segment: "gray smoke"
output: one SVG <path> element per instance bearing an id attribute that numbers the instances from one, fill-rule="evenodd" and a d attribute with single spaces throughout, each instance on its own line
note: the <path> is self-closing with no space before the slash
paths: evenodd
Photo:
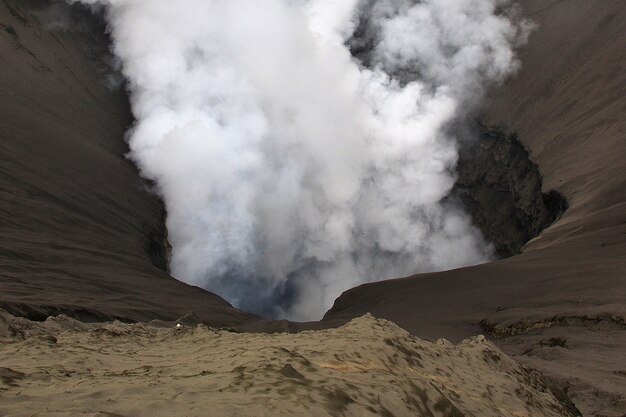
<path id="1" fill-rule="evenodd" d="M 318 318 L 341 292 L 360 283 L 425 271 L 442 270 L 485 261 L 492 251 L 463 211 L 445 200 L 453 186 L 457 147 L 446 127 L 467 115 L 487 82 L 499 81 L 517 68 L 514 48 L 525 40 L 529 26 L 515 17 L 513 8 L 505 0 L 262 0 L 82 0 L 83 4 L 105 4 L 116 55 L 121 58 L 137 122 L 128 136 L 132 156 L 144 176 L 156 182 L 168 209 L 167 225 L 173 250 L 171 266 L 174 277 L 216 292 L 238 306 L 260 313 L 300 319 Z"/>

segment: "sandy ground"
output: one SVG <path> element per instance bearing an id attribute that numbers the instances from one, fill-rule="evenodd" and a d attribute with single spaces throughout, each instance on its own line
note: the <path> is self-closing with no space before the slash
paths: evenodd
<path id="1" fill-rule="evenodd" d="M 430 343 L 412 336 L 392 323 L 369 315 L 354 320 L 338 329 L 286 334 L 243 334 L 209 328 L 204 325 L 188 326 L 113 323 L 89 325 L 61 316 L 39 323 L 16 318 L 0 311 L 0 415 L 9 416 L 113 416 L 294 416 L 493 416 L 528 417 L 576 415 L 576 410 L 561 402 L 550 390 L 551 384 L 537 373 L 519 365 L 482 337 L 471 338 L 455 345 L 444 340 Z"/>

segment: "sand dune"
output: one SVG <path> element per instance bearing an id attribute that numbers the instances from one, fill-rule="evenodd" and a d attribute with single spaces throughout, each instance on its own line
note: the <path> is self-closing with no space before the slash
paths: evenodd
<path id="1" fill-rule="evenodd" d="M 240 334 L 199 325 L 177 328 L 173 325 L 107 323 L 88 325 L 61 315 L 39 324 L 16 318 L 4 312 L 0 316 L 0 357 L 4 358 L 0 370 L 0 414 L 7 416 L 45 415 L 50 416 L 208 416 L 293 416 L 505 416 L 573 416 L 578 414 L 541 375 L 516 363 L 482 337 L 471 338 L 455 345 L 443 340 L 431 344 L 412 336 L 392 323 L 368 315 L 354 320 L 338 329 L 292 334 Z"/>

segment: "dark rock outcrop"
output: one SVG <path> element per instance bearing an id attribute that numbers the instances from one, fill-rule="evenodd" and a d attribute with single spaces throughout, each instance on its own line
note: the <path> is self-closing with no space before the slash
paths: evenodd
<path id="1" fill-rule="evenodd" d="M 457 168 L 458 179 L 453 194 L 461 199 L 485 238 L 494 245 L 497 257 L 504 258 L 517 254 L 526 243 L 537 236 L 563 214 L 567 207 L 567 201 L 558 191 L 542 192 L 542 177 L 536 164 L 531 161 L 528 153 L 515 134 L 508 135 L 501 130 L 478 123 L 476 135 L 478 139 L 462 143 Z"/>

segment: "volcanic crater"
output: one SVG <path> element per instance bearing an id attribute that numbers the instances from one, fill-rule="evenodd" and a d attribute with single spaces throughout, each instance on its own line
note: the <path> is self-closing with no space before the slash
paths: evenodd
<path id="1" fill-rule="evenodd" d="M 521 54 L 522 70 L 502 86 L 494 87 L 467 135 L 460 141 L 457 183 L 451 198 L 464 205 L 487 240 L 493 243 L 497 261 L 461 269 L 366 284 L 345 292 L 320 322 L 298 323 L 261 318 L 235 308 L 215 294 L 176 281 L 167 274 L 169 251 L 163 204 L 125 156 L 128 150 L 123 136 L 133 121 L 124 89 L 110 86 L 118 82 L 101 19 L 78 5 L 52 4 L 63 12 L 61 26 L 49 26 L 49 2 L 42 0 L 2 0 L 0 7 L 0 47 L 4 64 L 0 68 L 0 118 L 2 217 L 0 221 L 0 307 L 12 315 L 40 322 L 61 314 L 86 322 L 146 322 L 152 320 L 198 324 L 240 332 L 295 332 L 341 326 L 367 313 L 393 322 L 412 334 L 432 341 L 443 336 L 455 342 L 482 332 L 513 359 L 540 370 L 587 415 L 616 416 L 626 413 L 623 348 L 626 344 L 626 230 L 624 181 L 626 85 L 623 48 L 626 43 L 626 3 L 574 0 L 563 2 L 521 1 L 524 12 L 539 24 Z M 18 372 L 4 378 L 21 379 Z"/>

